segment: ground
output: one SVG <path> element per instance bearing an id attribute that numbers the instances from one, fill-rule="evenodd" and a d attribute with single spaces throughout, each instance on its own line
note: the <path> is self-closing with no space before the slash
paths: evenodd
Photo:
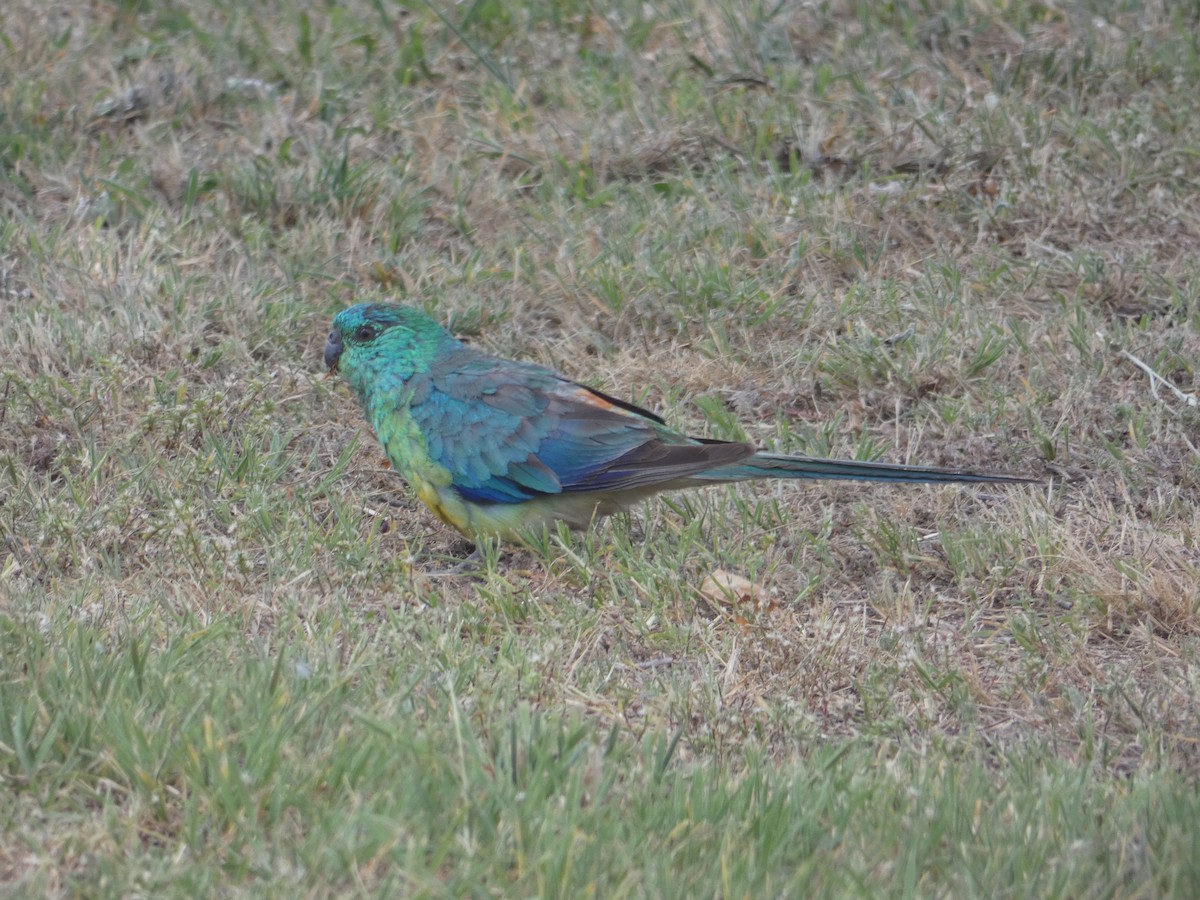
<path id="1" fill-rule="evenodd" d="M 954 4 L 637 2 L 413 4 L 58 3 L 11 0 L 0 20 L 0 784 L 0 879 L 27 895 L 305 891 L 437 895 L 1193 895 L 1197 881 L 1200 748 L 1200 383 L 1200 23 L 1186 5 L 1028 2 Z M 778 451 L 976 468 L 1040 477 L 1040 486 L 933 487 L 762 483 L 669 496 L 579 534 L 532 535 L 530 549 L 491 547 L 479 574 L 450 572 L 465 548 L 390 473 L 347 388 L 323 372 L 322 349 L 332 315 L 363 299 L 419 304 L 463 338 L 495 354 L 543 363 L 704 436 L 753 441 Z"/>

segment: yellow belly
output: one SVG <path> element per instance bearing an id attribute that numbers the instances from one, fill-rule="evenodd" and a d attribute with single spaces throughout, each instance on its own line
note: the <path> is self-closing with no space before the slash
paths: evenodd
<path id="1" fill-rule="evenodd" d="M 483 537 L 497 537 L 508 542 L 523 543 L 522 532 L 548 527 L 561 520 L 573 528 L 586 528 L 596 519 L 624 508 L 627 501 L 636 497 L 616 498 L 600 493 L 561 494 L 544 496 L 520 503 L 501 503 L 479 504 L 463 500 L 452 488 L 424 481 L 417 485 L 417 496 L 441 521 L 473 540 Z"/>
<path id="2" fill-rule="evenodd" d="M 475 536 L 471 530 L 471 514 L 466 504 L 451 489 L 436 486 L 430 482 L 422 482 L 417 487 L 417 497 L 443 522 L 473 540 Z"/>

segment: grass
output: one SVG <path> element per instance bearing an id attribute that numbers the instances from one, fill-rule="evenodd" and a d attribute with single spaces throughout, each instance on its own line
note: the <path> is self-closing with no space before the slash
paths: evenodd
<path id="1" fill-rule="evenodd" d="M 1196 22 L 1177 4 L 1015 3 L 992 5 L 646 3 L 296 4 L 102 4 L 66 13 L 19 0 L 0 20 L 0 732 L 0 880 L 11 895 L 376 894 L 434 896 L 1192 896 L 1199 881 L 1200 587 L 1197 362 L 1200 357 L 1200 99 Z M 388 472 L 347 391 L 320 371 L 329 318 L 352 301 L 387 298 L 421 305 L 479 347 L 540 363 L 655 409 L 691 431 L 796 452 L 1028 472 L 1054 478 L 1044 490 L 760 484 L 667 497 L 583 534 L 549 534 L 530 551 L 493 548 L 481 578 L 439 575 L 464 549 Z"/>

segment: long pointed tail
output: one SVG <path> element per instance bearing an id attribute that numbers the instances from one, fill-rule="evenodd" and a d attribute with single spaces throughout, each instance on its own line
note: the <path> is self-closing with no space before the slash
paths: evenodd
<path id="1" fill-rule="evenodd" d="M 938 483 L 978 482 L 989 483 L 1041 483 L 1039 479 L 1014 475 L 983 473 L 965 470 L 846 460 L 834 460 L 760 452 L 738 464 L 711 469 L 689 476 L 689 481 L 698 484 L 768 478 L 835 479 L 881 482 Z"/>

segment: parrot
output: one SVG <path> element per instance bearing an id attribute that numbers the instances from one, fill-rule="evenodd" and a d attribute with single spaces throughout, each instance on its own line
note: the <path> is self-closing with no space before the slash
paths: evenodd
<path id="1" fill-rule="evenodd" d="M 497 357 L 463 343 L 421 310 L 395 303 L 359 303 L 336 314 L 324 348 L 325 368 L 347 381 L 392 466 L 439 519 L 479 545 L 481 538 L 523 543 L 522 533 L 561 521 L 578 530 L 660 492 L 755 479 L 843 479 L 878 482 L 939 483 L 1037 483 L 1036 478 L 953 469 L 768 453 L 749 443 L 686 436 L 652 412 L 572 380 L 544 366 Z"/>

